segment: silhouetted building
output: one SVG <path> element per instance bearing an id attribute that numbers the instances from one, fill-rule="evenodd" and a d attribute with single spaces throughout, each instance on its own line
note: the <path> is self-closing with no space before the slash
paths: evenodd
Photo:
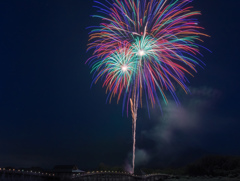
<path id="1" fill-rule="evenodd" d="M 84 171 L 77 169 L 79 168 L 75 165 L 58 165 L 54 167 L 53 170 L 53 171 L 57 177 L 61 178 L 61 180 L 74 178 L 75 177 L 78 175 L 80 175 L 84 173 Z"/>

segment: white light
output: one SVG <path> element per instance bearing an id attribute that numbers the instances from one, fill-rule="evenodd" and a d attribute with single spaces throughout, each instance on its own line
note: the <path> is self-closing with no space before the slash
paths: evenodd
<path id="1" fill-rule="evenodd" d="M 123 72 L 126 72 L 128 68 L 126 65 L 123 65 L 121 68 Z"/>
<path id="2" fill-rule="evenodd" d="M 141 48 L 138 52 L 139 57 L 140 56 L 144 56 L 145 54 L 144 50 L 141 50 Z"/>

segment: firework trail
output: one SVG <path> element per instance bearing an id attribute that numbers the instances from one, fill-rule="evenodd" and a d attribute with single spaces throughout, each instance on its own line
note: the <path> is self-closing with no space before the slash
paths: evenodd
<path id="1" fill-rule="evenodd" d="M 135 96 L 132 101 L 132 99 L 130 99 L 131 106 L 132 118 L 132 127 L 133 143 L 133 153 L 132 166 L 133 168 L 132 173 L 134 173 L 135 161 L 135 153 L 136 137 L 136 122 L 137 118 L 138 100 L 137 101 Z"/>
<path id="2" fill-rule="evenodd" d="M 197 11 L 192 11 L 192 7 L 187 5 L 193 0 L 105 0 L 105 3 L 95 1 L 99 14 L 93 16 L 101 19 L 102 23 L 97 27 L 92 27 L 89 40 L 88 50 L 93 49 L 93 55 L 86 62 L 92 67 L 93 79 L 93 83 L 96 83 L 99 79 L 103 79 L 103 87 L 106 87 L 107 101 L 111 102 L 113 97 L 117 96 L 117 103 L 121 98 L 123 101 L 123 113 L 126 109 L 128 114 L 129 106 L 132 114 L 133 144 L 133 159 L 132 164 L 134 173 L 135 150 L 136 136 L 136 124 L 138 107 L 142 105 L 142 98 L 144 94 L 148 110 L 149 108 L 149 102 L 152 107 L 157 104 L 161 107 L 159 96 L 167 104 L 167 97 L 164 92 L 170 92 L 177 104 L 179 103 L 176 93 L 175 82 L 187 93 L 190 92 L 186 85 L 188 82 L 187 75 L 194 76 L 190 71 L 197 72 L 196 66 L 200 66 L 201 61 L 197 57 L 200 53 L 198 48 L 202 47 L 195 42 L 202 41 L 201 37 L 207 35 L 200 32 L 203 28 L 198 25 L 198 20 L 194 17 L 201 14 Z"/>

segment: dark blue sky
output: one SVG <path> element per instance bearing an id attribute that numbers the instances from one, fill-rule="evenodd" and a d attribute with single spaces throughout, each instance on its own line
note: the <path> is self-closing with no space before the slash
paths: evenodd
<path id="1" fill-rule="evenodd" d="M 84 63 L 91 54 L 86 52 L 88 37 L 87 26 L 98 25 L 99 21 L 90 17 L 95 11 L 92 0 L 1 0 L 0 5 L 0 135 L 0 167 L 9 165 L 18 167 L 39 166 L 50 168 L 57 164 L 77 164 L 81 168 L 95 168 L 102 162 L 111 165 L 125 165 L 130 159 L 132 143 L 131 134 L 131 117 L 122 116 L 121 105 L 117 105 L 114 100 L 110 105 L 105 103 L 106 97 L 105 92 L 100 83 L 90 89 L 91 81 L 90 68 Z M 204 45 L 214 52 L 212 53 L 202 50 L 204 56 L 203 60 L 207 65 L 204 70 L 200 68 L 198 73 L 189 85 L 193 95 L 186 95 L 179 91 L 179 96 L 182 106 L 178 107 L 170 101 L 169 105 L 163 107 L 163 116 L 158 108 L 151 110 L 151 119 L 149 119 L 145 108 L 139 109 L 139 117 L 137 125 L 137 164 L 144 167 L 151 166 L 169 165 L 181 162 L 182 155 L 187 155 L 186 160 L 208 153 L 240 155 L 240 124 L 239 107 L 240 98 L 239 47 L 240 18 L 239 14 L 240 0 L 221 0 L 215 1 L 203 0 L 199 1 L 195 0 L 193 4 L 196 10 L 201 10 L 203 15 L 199 18 L 202 26 L 206 28 L 205 32 L 212 38 L 204 38 Z"/>

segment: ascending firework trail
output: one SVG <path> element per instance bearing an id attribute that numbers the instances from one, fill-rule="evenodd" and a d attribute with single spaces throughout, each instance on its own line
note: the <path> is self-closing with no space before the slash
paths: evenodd
<path id="1" fill-rule="evenodd" d="M 106 3 L 95 1 L 97 5 L 99 15 L 93 15 L 93 17 L 101 18 L 102 23 L 97 27 L 91 29 L 89 41 L 88 50 L 93 49 L 93 55 L 86 62 L 92 67 L 93 79 L 94 84 L 101 78 L 103 80 L 103 87 L 106 87 L 107 101 L 111 102 L 113 96 L 117 96 L 117 103 L 122 97 L 123 103 L 123 111 L 131 109 L 132 116 L 133 142 L 133 157 L 132 164 L 134 173 L 136 130 L 137 110 L 142 104 L 142 97 L 144 96 L 146 100 L 147 108 L 149 108 L 149 102 L 152 107 L 157 103 L 161 108 L 159 96 L 167 105 L 167 98 L 164 92 L 169 91 L 178 105 L 179 102 L 176 93 L 174 82 L 177 83 L 187 94 L 189 91 L 186 84 L 188 81 L 186 74 L 193 76 L 190 70 L 196 72 L 196 66 L 202 63 L 197 57 L 200 45 L 195 42 L 201 41 L 201 37 L 206 35 L 200 32 L 203 28 L 199 26 L 195 16 L 201 13 L 197 11 L 192 11 L 192 7 L 187 5 L 193 1 L 191 0 L 105 0 Z"/>

